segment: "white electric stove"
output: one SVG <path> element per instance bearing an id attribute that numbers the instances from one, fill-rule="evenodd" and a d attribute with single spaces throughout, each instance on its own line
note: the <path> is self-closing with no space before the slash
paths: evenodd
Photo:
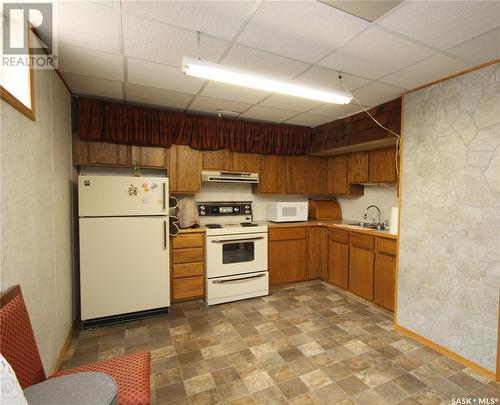
<path id="1" fill-rule="evenodd" d="M 252 222 L 252 202 L 247 202 L 197 202 L 200 224 L 206 227 L 206 301 L 208 305 L 212 305 L 260 296 L 269 295 L 268 258 L 268 242 L 267 225 Z"/>

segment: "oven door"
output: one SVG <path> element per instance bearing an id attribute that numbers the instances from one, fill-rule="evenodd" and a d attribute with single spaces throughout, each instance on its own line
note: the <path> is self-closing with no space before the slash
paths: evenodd
<path id="1" fill-rule="evenodd" d="M 221 277 L 267 270 L 268 266 L 268 244 L 267 233 L 255 233 L 250 234 L 207 236 L 206 257 L 207 255 L 207 278 Z"/>

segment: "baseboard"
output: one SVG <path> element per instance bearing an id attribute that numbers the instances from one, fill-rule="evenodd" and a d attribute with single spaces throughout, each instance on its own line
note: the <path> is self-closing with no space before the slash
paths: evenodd
<path id="1" fill-rule="evenodd" d="M 74 328 L 74 323 L 72 323 L 70 328 L 65 339 L 63 346 L 60 351 L 57 359 L 53 373 L 50 375 L 54 374 L 59 371 L 60 368 L 67 350 L 69 347 L 72 339 Z"/>
<path id="2" fill-rule="evenodd" d="M 494 372 L 472 361 L 467 359 L 456 353 L 410 330 L 395 323 L 394 326 L 394 330 L 405 335 L 430 348 L 450 358 L 455 361 L 472 369 L 482 375 L 495 381 L 496 376 Z"/>

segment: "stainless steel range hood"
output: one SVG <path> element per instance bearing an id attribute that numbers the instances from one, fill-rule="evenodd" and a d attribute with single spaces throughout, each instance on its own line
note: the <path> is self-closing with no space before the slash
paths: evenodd
<path id="1" fill-rule="evenodd" d="M 201 171 L 201 180 L 204 182 L 234 183 L 247 184 L 257 184 L 259 181 L 259 177 L 258 173 L 240 172 L 216 171 Z"/>

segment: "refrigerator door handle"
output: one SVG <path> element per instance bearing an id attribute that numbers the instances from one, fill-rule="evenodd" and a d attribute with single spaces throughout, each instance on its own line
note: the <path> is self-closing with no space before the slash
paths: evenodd
<path id="1" fill-rule="evenodd" d="M 165 221 L 163 221 L 163 247 L 165 251 L 167 248 L 167 222 Z"/>
<path id="2" fill-rule="evenodd" d="M 163 181 L 162 186 L 163 198 L 162 211 L 165 212 L 166 208 L 166 183 L 164 182 Z"/>

